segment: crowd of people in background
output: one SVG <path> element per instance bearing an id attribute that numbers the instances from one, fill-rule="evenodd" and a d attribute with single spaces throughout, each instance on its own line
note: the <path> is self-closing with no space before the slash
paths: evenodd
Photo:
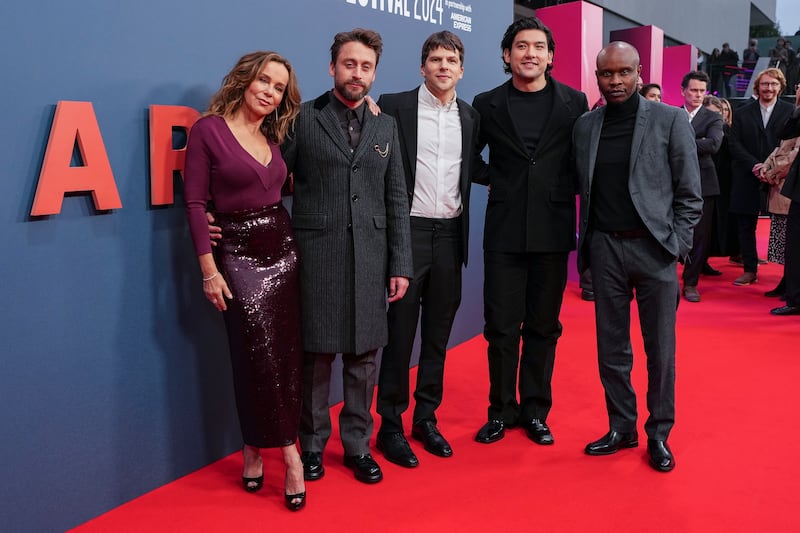
<path id="1" fill-rule="evenodd" d="M 750 38 L 747 48 L 743 50 L 740 61 L 739 54 L 730 47 L 729 43 L 723 43 L 721 49 L 715 47 L 706 60 L 700 53 L 704 69 L 710 76 L 709 92 L 717 96 L 727 98 L 742 96 L 750 81 L 755 74 L 758 62 L 762 56 L 757 38 Z M 791 40 L 778 36 L 774 46 L 765 54 L 769 60 L 767 66 L 777 68 L 781 71 L 786 81 L 785 95 L 795 95 L 795 87 L 800 78 L 800 53 L 793 48 Z"/>

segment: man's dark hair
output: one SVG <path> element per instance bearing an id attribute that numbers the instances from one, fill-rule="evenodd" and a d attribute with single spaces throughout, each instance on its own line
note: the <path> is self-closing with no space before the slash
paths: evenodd
<path id="1" fill-rule="evenodd" d="M 460 62 L 463 66 L 464 58 L 464 46 L 460 38 L 453 33 L 445 30 L 431 34 L 422 45 L 421 60 L 421 65 L 424 65 L 430 53 L 438 48 L 443 48 L 453 52 L 458 52 Z"/>
<path id="2" fill-rule="evenodd" d="M 376 54 L 376 68 L 382 52 L 382 40 L 380 34 L 372 30 L 360 28 L 356 28 L 348 32 L 343 32 L 337 33 L 332 44 L 330 49 L 331 53 L 331 62 L 335 65 L 339 53 L 343 45 L 350 42 L 359 42 L 372 49 Z"/>
<path id="3" fill-rule="evenodd" d="M 516 36 L 520 31 L 529 30 L 540 30 L 544 32 L 546 36 L 548 51 L 554 53 L 555 47 L 555 43 L 551 31 L 541 20 L 536 17 L 525 17 L 517 20 L 508 27 L 501 41 L 501 49 L 504 53 L 507 49 L 510 51 Z M 504 67 L 504 71 L 507 75 L 511 73 L 510 65 L 503 57 Z M 549 73 L 552 69 L 552 64 L 547 66 L 546 72 Z"/>
<path id="4" fill-rule="evenodd" d="M 688 86 L 690 80 L 696 80 L 701 81 L 706 83 L 706 87 L 709 87 L 710 83 L 710 79 L 707 73 L 703 71 L 689 71 L 683 78 L 681 83 L 681 87 L 685 90 Z"/>

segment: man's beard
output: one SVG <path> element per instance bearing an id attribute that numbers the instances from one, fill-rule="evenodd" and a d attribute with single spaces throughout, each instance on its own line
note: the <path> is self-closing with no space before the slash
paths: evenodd
<path id="1" fill-rule="evenodd" d="M 353 102 L 357 102 L 364 98 L 368 94 L 371 87 L 361 82 L 361 89 L 357 91 L 354 91 L 346 84 L 353 83 L 353 80 L 348 80 L 345 82 L 340 84 L 336 84 L 335 87 L 338 93 L 347 100 Z"/>

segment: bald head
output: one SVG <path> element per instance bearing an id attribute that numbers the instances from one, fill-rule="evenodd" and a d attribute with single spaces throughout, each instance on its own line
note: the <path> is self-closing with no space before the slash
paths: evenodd
<path id="1" fill-rule="evenodd" d="M 617 105 L 624 102 L 637 93 L 637 83 L 641 70 L 639 55 L 637 50 L 628 43 L 617 41 L 611 43 L 602 49 L 598 54 L 596 62 L 597 67 L 596 74 L 599 89 L 609 105 Z"/>
<path id="2" fill-rule="evenodd" d="M 609 56 L 614 56 L 621 55 L 626 61 L 635 63 L 636 66 L 639 66 L 640 59 L 637 49 L 628 43 L 621 41 L 615 41 L 610 43 L 599 52 L 596 61 L 597 68 L 600 68 L 601 61 L 605 60 Z"/>

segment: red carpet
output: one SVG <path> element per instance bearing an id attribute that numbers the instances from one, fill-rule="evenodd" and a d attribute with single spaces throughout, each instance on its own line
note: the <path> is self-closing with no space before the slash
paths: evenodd
<path id="1" fill-rule="evenodd" d="M 582 447 L 608 430 L 602 391 L 597 373 L 592 304 L 580 300 L 576 284 L 568 286 L 562 316 L 565 331 L 559 345 L 553 382 L 555 403 L 548 421 L 555 435 L 555 446 L 543 447 L 531 443 L 520 429 L 511 430 L 501 442 L 486 446 L 472 441 L 475 433 L 485 420 L 488 388 L 485 343 L 480 336 L 449 351 L 444 403 L 439 412 L 439 426 L 454 448 L 454 457 L 445 460 L 426 453 L 416 441 L 410 441 L 421 462 L 417 469 L 404 469 L 386 462 L 378 451 L 373 454 L 383 467 L 385 479 L 373 487 L 358 483 L 342 464 L 341 442 L 333 436 L 325 454 L 326 477 L 308 484 L 308 507 L 295 515 L 282 507 L 283 467 L 276 449 L 264 453 L 266 487 L 255 496 L 240 489 L 241 456 L 237 453 L 92 520 L 75 530 L 84 533 L 99 531 L 273 531 L 422 532 L 433 531 L 702 532 L 799 531 L 797 483 L 800 473 L 796 446 L 800 441 L 800 426 L 792 395 L 800 375 L 797 345 L 800 317 L 772 317 L 767 311 L 780 303 L 762 295 L 779 281 L 783 267 L 774 264 L 760 267 L 758 284 L 737 288 L 731 283 L 742 269 L 718 257 L 710 263 L 724 272 L 721 278 L 700 278 L 701 304 L 680 303 L 677 366 L 677 419 L 670 441 L 678 465 L 671 474 L 656 473 L 647 464 L 642 425 L 647 415 L 644 404 L 645 368 L 638 323 L 634 319 L 635 384 L 640 400 L 640 447 L 605 457 L 586 457 Z"/>

